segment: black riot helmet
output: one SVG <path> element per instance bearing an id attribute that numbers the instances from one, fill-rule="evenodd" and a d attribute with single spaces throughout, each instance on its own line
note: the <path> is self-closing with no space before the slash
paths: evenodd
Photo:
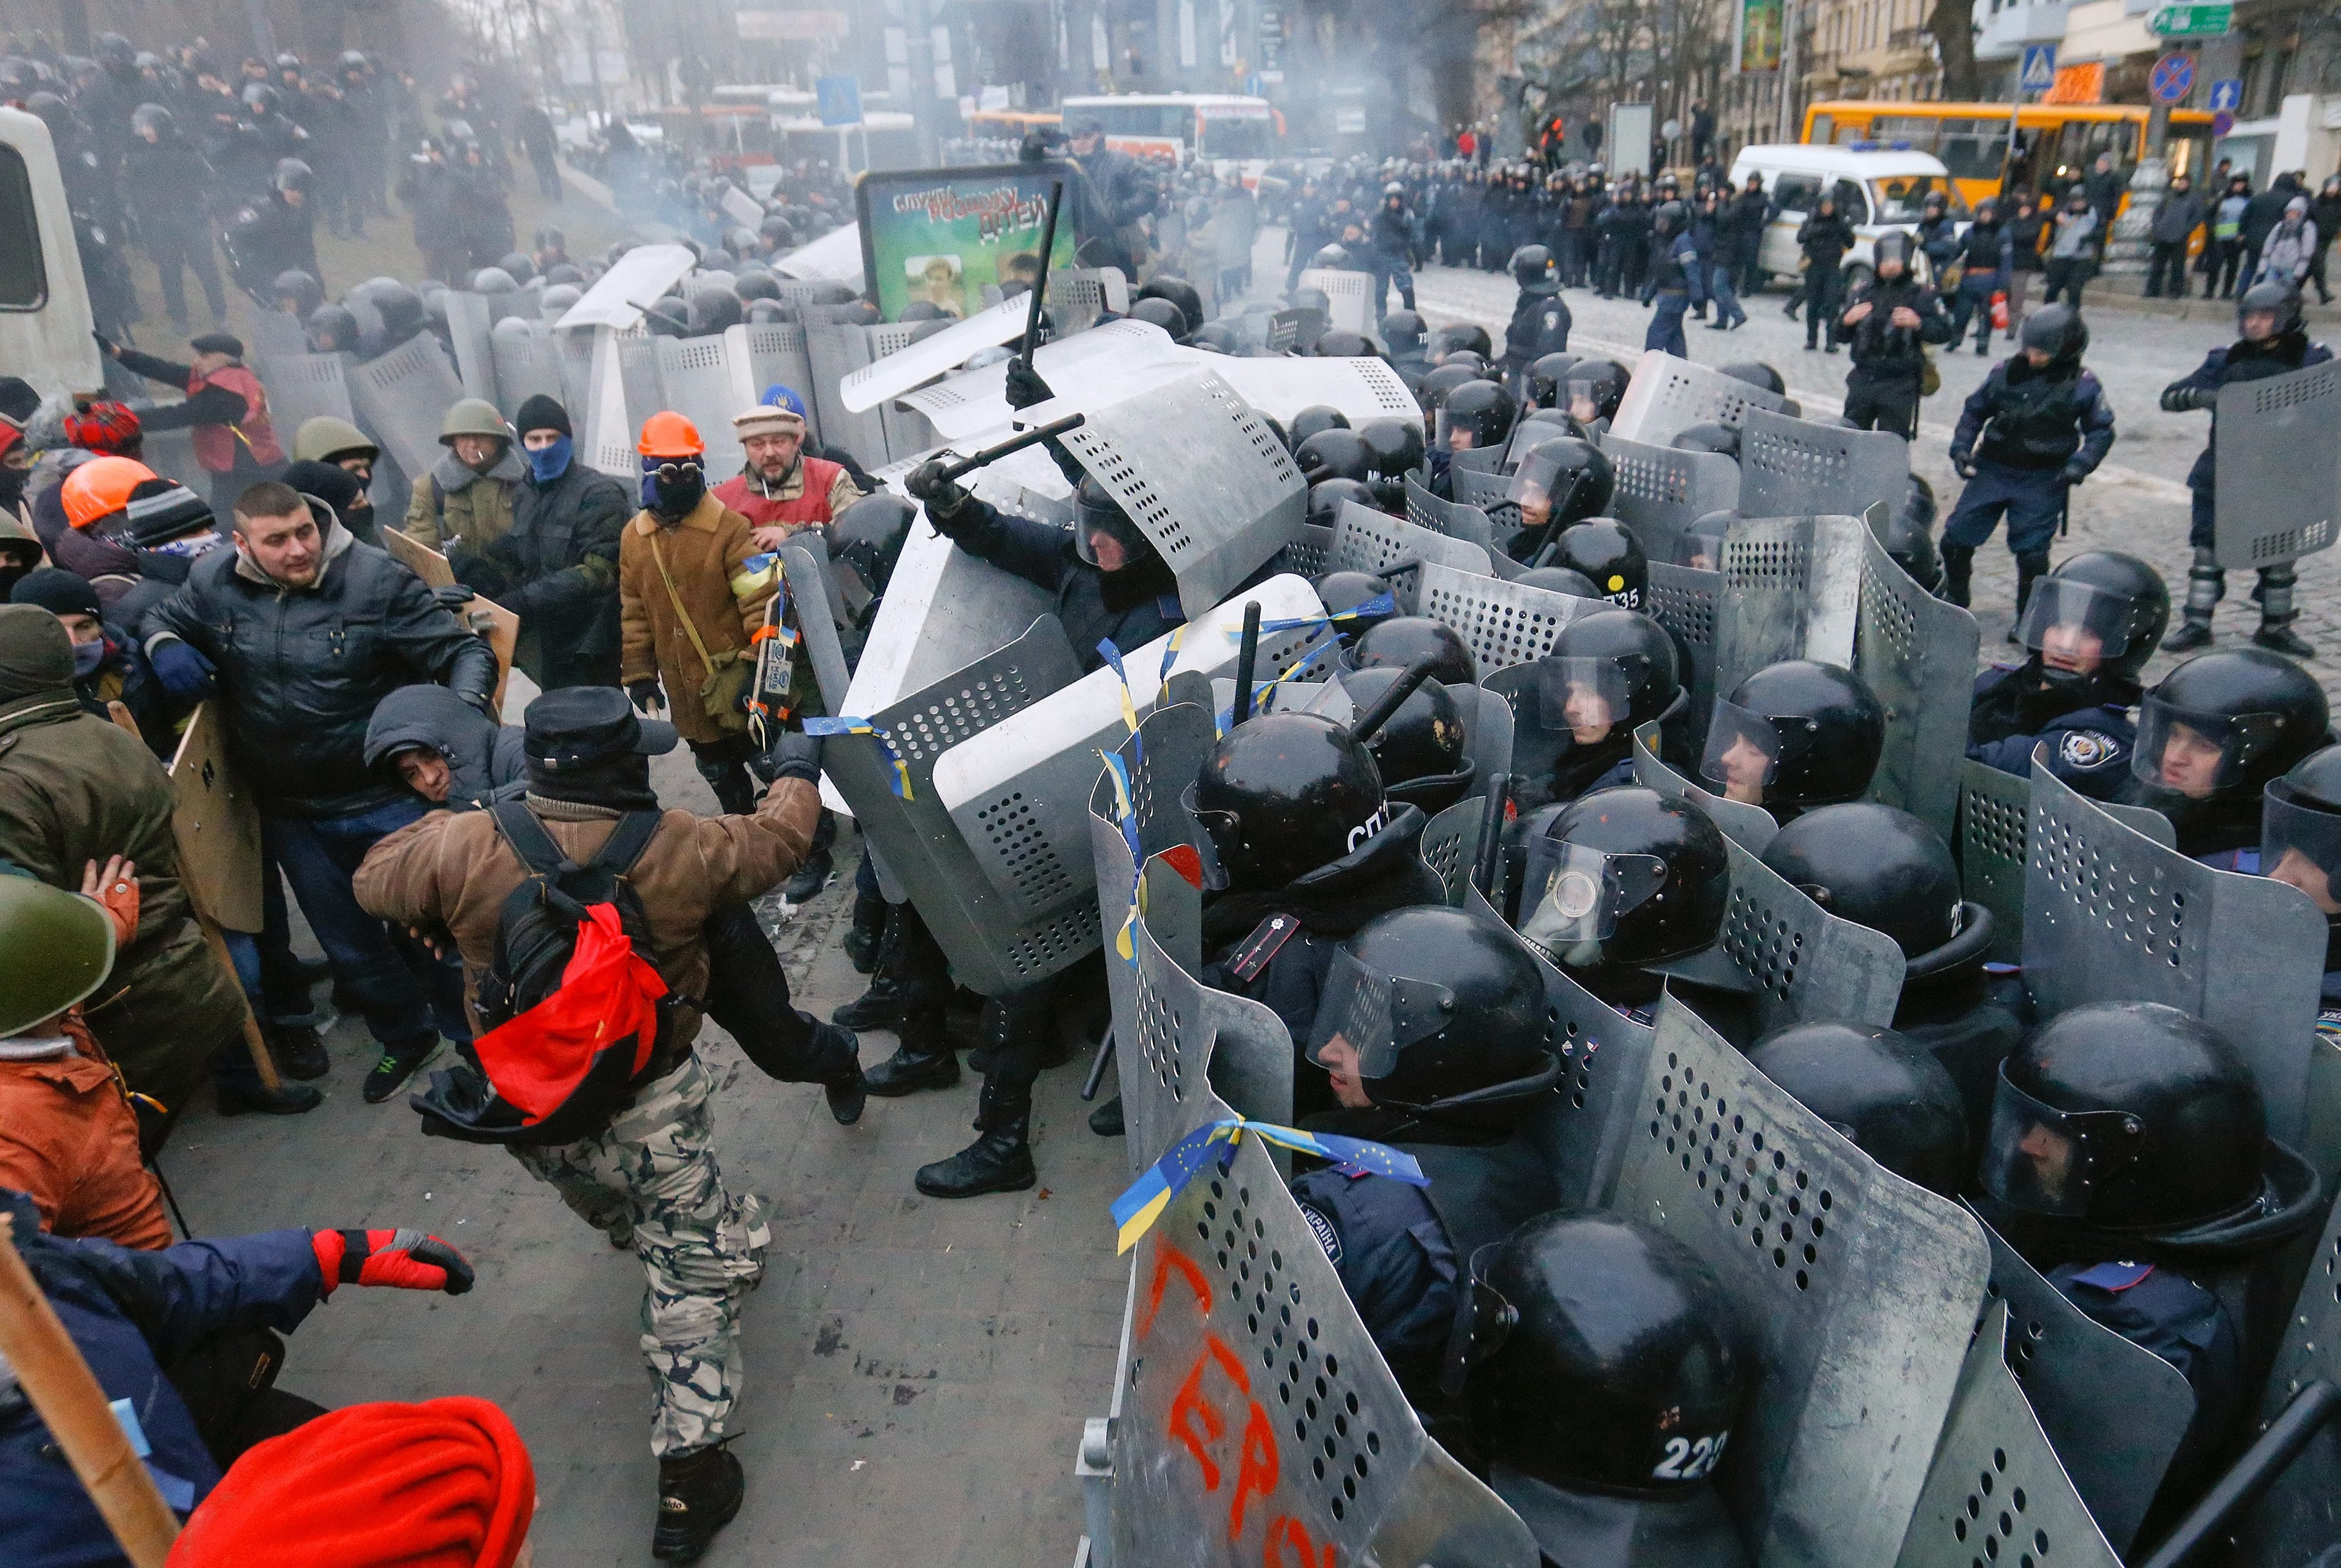
<path id="1" fill-rule="evenodd" d="M 1330 300 L 1323 290 L 1311 287 L 1304 287 L 1293 291 L 1289 297 L 1290 307 L 1296 311 L 1313 311 L 1321 318 L 1329 317 L 1330 313 Z"/>
<path id="2" fill-rule="evenodd" d="M 1684 528 L 1677 541 L 1673 564 L 1699 570 L 1720 571 L 1724 536 L 1738 514 L 1729 510 L 1719 510 L 1700 515 Z"/>
<path id="3" fill-rule="evenodd" d="M 1748 1051 L 1748 1060 L 1766 1077 L 1888 1170 L 1955 1201 L 1970 1168 L 1967 1124 L 1957 1085 L 1938 1058 L 1890 1027 L 1823 1020 L 1790 1026 L 1759 1039 Z"/>
<path id="4" fill-rule="evenodd" d="M 1543 244 L 1530 244 L 1515 250 L 1510 258 L 1509 266 L 1516 283 L 1523 292 L 1537 295 L 1558 294 L 1560 286 L 1557 268 L 1551 252 Z"/>
<path id="5" fill-rule="evenodd" d="M 1352 268 L 1352 257 L 1348 248 L 1339 243 L 1328 243 L 1318 250 L 1311 258 L 1310 267 L 1313 270 L 1349 270 Z"/>
<path id="6" fill-rule="evenodd" d="M 2270 339 L 2300 331 L 2303 325 L 2303 302 L 2299 291 L 2288 283 L 2273 279 L 2254 284 L 2237 297 L 2238 334 L 2244 336 L 2243 324 L 2246 317 L 2256 313 L 2271 313 L 2276 323 Z"/>
<path id="7" fill-rule="evenodd" d="M 1378 509 L 1379 501 L 1370 486 L 1360 480 L 1344 476 L 1320 479 L 1310 484 L 1308 498 L 1307 522 L 1330 528 L 1338 525 L 1341 508 L 1347 502 L 1353 501 L 1371 509 Z"/>
<path id="8" fill-rule="evenodd" d="M 1479 355 L 1483 369 L 1487 360 L 1494 352 L 1492 338 L 1486 327 L 1472 323 L 1454 323 L 1439 330 L 1434 340 L 1434 359 L 1441 362 L 1457 352 L 1469 352 Z"/>
<path id="9" fill-rule="evenodd" d="M 1478 680 L 1477 659 L 1459 633 L 1443 622 L 1423 616 L 1399 616 L 1381 621 L 1360 635 L 1350 652 L 1354 668 L 1389 667 L 1404 670 L 1427 656 L 1434 661 L 1430 679 L 1448 685 L 1475 685 Z"/>
<path id="10" fill-rule="evenodd" d="M 271 296 L 280 306 L 304 321 L 325 302 L 322 285 L 314 276 L 304 271 L 291 269 L 277 273 L 271 286 Z"/>
<path id="11" fill-rule="evenodd" d="M 329 303 L 310 313 L 305 323 L 307 337 L 312 352 L 321 353 L 343 352 L 356 353 L 360 346 L 360 332 L 355 317 L 346 307 Z"/>
<path id="12" fill-rule="evenodd" d="M 918 512 L 913 503 L 893 492 L 882 490 L 857 500 L 840 511 L 828 529 L 830 553 L 841 563 L 851 565 L 872 594 L 883 593 Z"/>
<path id="13" fill-rule="evenodd" d="M 1933 493 L 1922 476 L 1911 475 L 1901 507 L 1873 524 L 1873 532 L 1889 557 L 1919 586 L 1931 593 L 1940 585 L 1943 576 L 1939 555 L 1929 528 L 1936 513 Z"/>
<path id="14" fill-rule="evenodd" d="M 1159 296 L 1133 300 L 1130 313 L 1131 319 L 1159 327 L 1170 336 L 1174 342 L 1186 341 L 1190 331 L 1190 322 L 1175 303 Z"/>
<path id="15" fill-rule="evenodd" d="M 1718 422 L 1702 422 L 1686 427 L 1672 437 L 1669 445 L 1677 450 L 1713 453 L 1737 459 L 1739 452 L 1739 437 L 1737 432 Z"/>
<path id="16" fill-rule="evenodd" d="M 1877 276 L 1888 278 L 1886 268 L 1890 264 L 1898 265 L 1901 270 L 1895 276 L 1907 278 L 1909 274 L 1916 248 L 1914 236 L 1907 230 L 1891 229 L 1878 236 L 1873 243 L 1872 259 Z"/>
<path id="17" fill-rule="evenodd" d="M 1397 613 L 1390 583 L 1385 579 L 1365 571 L 1336 571 L 1319 578 L 1313 586 L 1329 616 L 1348 618 L 1335 620 L 1336 631 L 1346 646 L 1365 630 Z M 1389 606 L 1379 612 L 1357 613 L 1361 607 L 1379 603 Z M 1336 484 L 1347 484 L 1354 481 L 1330 481 Z"/>
<path id="18" fill-rule="evenodd" d="M 1500 1130 L 1514 1122 L 1529 1099 L 1558 1077 L 1558 1060 L 1546 1047 L 1546 986 L 1534 958 L 1513 934 L 1489 914 L 1430 903 L 1375 916 L 1340 945 L 1326 975 L 1306 1055 L 1333 1076 L 1336 1096 L 1357 1109 L 1352 1095 L 1417 1118 Z"/>
<path id="19" fill-rule="evenodd" d="M 1578 357 L 1564 352 L 1544 354 L 1529 363 L 1527 372 L 1528 401 L 1535 407 L 1551 409 L 1560 407 L 1569 372 L 1579 362 Z"/>
<path id="20" fill-rule="evenodd" d="M 1387 481 L 1397 481 L 1424 467 L 1426 443 L 1420 425 L 1391 416 L 1371 420 L 1357 429 L 1357 436 L 1364 448 L 1370 471 Z"/>
<path id="21" fill-rule="evenodd" d="M 1085 476 L 1074 494 L 1074 540 L 1077 556 L 1084 562 L 1110 574 L 1156 556 L 1153 541 L 1130 517 L 1122 505 L 1092 477 Z"/>
<path id="22" fill-rule="evenodd" d="M 689 297 L 687 307 L 690 328 L 693 336 L 717 335 L 744 321 L 744 307 L 741 297 L 731 289 L 709 286 L 694 290 Z"/>
<path id="23" fill-rule="evenodd" d="M 1602 512 L 1610 501 L 1615 483 L 1614 470 L 1607 454 L 1589 441 L 1570 436 L 1559 436 L 1539 442 L 1522 456 L 1512 476 L 1507 498 L 1519 506 L 1523 529 L 1560 528 Z"/>
<path id="24" fill-rule="evenodd" d="M 1385 826 L 1388 811 L 1380 779 L 1369 750 L 1338 722 L 1319 715 L 1300 712 L 1271 712 L 1256 716 L 1218 738 L 1184 800 L 1205 829 L 1218 867 L 1213 880 L 1239 892 L 1269 892 L 1354 852 Z"/>
<path id="25" fill-rule="evenodd" d="M 1882 753 L 1885 722 L 1884 708 L 1861 677 L 1838 666 L 1800 660 L 1778 662 L 1758 670 L 1717 700 L 1700 774 L 1728 799 L 1767 806 L 1776 816 L 1859 798 L 1867 789 Z"/>
<path id="26" fill-rule="evenodd" d="M 1649 616 L 1634 610 L 1604 608 L 1572 619 L 1553 640 L 1550 652 L 1537 660 L 1539 715 L 1541 727 L 1549 732 L 1569 731 L 1580 745 L 1594 745 L 1665 716 L 1675 707 L 1682 691 L 1679 647 L 1668 630 Z"/>
<path id="27" fill-rule="evenodd" d="M 1598 600 L 1603 597 L 1594 583 L 1581 572 L 1563 567 L 1546 566 L 1523 570 L 1512 581 L 1522 586 L 1541 589 L 1579 599 Z"/>
<path id="28" fill-rule="evenodd" d="M 2261 874 L 2289 884 L 2307 895 L 2326 916 L 2329 928 L 2326 971 L 2341 968 L 2341 746 L 2327 746 L 2300 761 L 2284 777 L 2268 783 L 2264 795 L 2260 858 Z"/>
<path id="29" fill-rule="evenodd" d="M 1376 348 L 1371 340 L 1361 334 L 1343 330 L 1328 331 L 1318 338 L 1310 352 L 1317 357 L 1367 358 L 1376 357 Z"/>
<path id="30" fill-rule="evenodd" d="M 309 164 L 298 158 L 286 157 L 279 160 L 275 166 L 272 182 L 274 190 L 281 194 L 297 193 L 306 195 L 314 187 L 314 174 Z"/>
<path id="31" fill-rule="evenodd" d="M 1417 402 L 1427 416 L 1433 416 L 1449 396 L 1465 385 L 1486 379 L 1482 372 L 1468 364 L 1451 363 L 1439 366 L 1423 374 L 1416 389 Z"/>
<path id="32" fill-rule="evenodd" d="M 2120 551 L 2093 551 L 2067 558 L 2036 585 L 2017 630 L 2018 640 L 2030 650 L 2047 684 L 2084 689 L 2089 681 L 2110 677 L 2134 680 L 2157 646 L 2169 616 L 2169 590 L 2153 567 L 2134 556 Z"/>
<path id="33" fill-rule="evenodd" d="M 1629 610 L 1642 610 L 1648 600 L 1648 560 L 1631 530 L 1612 517 L 1591 517 L 1561 530 L 1556 538 L 1552 563 L 1580 572 L 1594 583 L 1601 597 Z"/>
<path id="34" fill-rule="evenodd" d="M 1388 800 L 1420 806 L 1430 815 L 1443 809 L 1469 791 L 1475 776 L 1475 763 L 1464 754 L 1468 739 L 1459 708 L 1451 693 L 1435 680 L 1424 680 L 1365 740 L 1376 762 Z M 1407 672 L 1385 665 L 1344 671 L 1323 682 L 1282 688 L 1297 697 L 1305 697 L 1302 708 L 1353 727 Z"/>
<path id="35" fill-rule="evenodd" d="M 1523 938 L 1559 964 L 1579 969 L 1602 965 L 1645 967 L 1685 957 L 1710 946 L 1719 934 L 1729 895 L 1729 858 L 1723 834 L 1698 808 L 1638 786 L 1600 789 L 1569 803 L 1549 820 L 1543 838 L 1528 843 L 1517 928 Z"/>
<path id="36" fill-rule="evenodd" d="M 1365 481 L 1370 471 L 1366 446 L 1357 432 L 1344 428 L 1326 429 L 1300 442 L 1292 453 L 1302 477 L 1313 486 L 1331 479 Z"/>
<path id="37" fill-rule="evenodd" d="M 1444 1384 L 1492 1465 L 1497 1489 L 1532 1514 L 1536 1504 L 1506 1486 L 1508 1471 L 1560 1489 L 1647 1498 L 1679 1496 L 1702 1490 L 1727 1448 L 1754 1374 L 1746 1359 L 1747 1334 L 1730 1294 L 1700 1257 L 1670 1236 L 1601 1212 L 1555 1210 L 1524 1223 L 1504 1240 L 1479 1248 L 1469 1261 L 1469 1281 L 1457 1281 L 1462 1304 L 1449 1343 Z M 1700 1552 L 1696 1562 L 1728 1561 Z"/>
<path id="38" fill-rule="evenodd" d="M 370 293 L 367 298 L 383 322 L 383 339 L 385 351 L 408 341 L 424 329 L 427 313 L 422 301 L 413 289 L 394 282 L 386 282 Z"/>
<path id="39" fill-rule="evenodd" d="M 2329 719 L 2326 699 L 2318 682 L 2290 660 L 2260 649 L 2245 649 L 2205 653 L 2179 666 L 2147 694 L 2140 708 L 2132 770 L 2145 784 L 2198 801 L 2258 797 L 2265 785 L 2327 742 Z"/>
<path id="40" fill-rule="evenodd" d="M 1569 371 L 1563 406 L 1581 422 L 1589 424 L 1596 419 L 1614 418 L 1631 378 L 1624 368 L 1612 360 L 1579 361 Z"/>
<path id="41" fill-rule="evenodd" d="M 1785 395 L 1788 390 L 1784 380 L 1776 368 L 1760 362 L 1738 362 L 1717 367 L 1720 374 L 1780 395 Z"/>
<path id="42" fill-rule="evenodd" d="M 1477 379 L 1489 379 L 1493 373 L 1488 356 L 1475 349 L 1466 347 L 1453 350 L 1446 357 L 1440 368 L 1452 368 L 1469 371 Z"/>
<path id="43" fill-rule="evenodd" d="M 1305 407 L 1295 413 L 1288 433 L 1291 444 L 1297 450 L 1299 444 L 1324 430 L 1350 428 L 1350 421 L 1342 411 L 1330 405 L 1319 404 Z"/>
<path id="44" fill-rule="evenodd" d="M 2049 355 L 2052 368 L 2076 366 L 2088 345 L 2089 333 L 2077 308 L 2067 303 L 2045 306 L 2026 317 L 2021 329 L 2020 346 L 2026 350 L 2039 350 Z"/>
<path id="45" fill-rule="evenodd" d="M 2243 1054 L 2209 1025 L 2174 1007 L 2154 1003 L 2104 1003 L 2074 1007 L 2036 1031 L 2002 1063 L 1979 1176 L 1984 1190 L 2012 1209 L 2169 1241 L 2193 1226 L 2226 1218 L 2262 1202 L 2266 1137 L 2263 1098 Z"/>
<path id="46" fill-rule="evenodd" d="M 1814 899 L 1826 912 L 1892 938 L 1908 959 L 1916 960 L 1949 942 L 1967 926 L 1972 908 L 1963 903 L 1959 876 L 1948 846 L 1932 827 L 1908 812 L 1873 801 L 1849 801 L 1812 809 L 1781 829 L 1761 853 L 1764 864 Z"/>
<path id="47" fill-rule="evenodd" d="M 1186 279 L 1170 275 L 1157 275 L 1132 292 L 1133 315 L 1137 313 L 1134 307 L 1136 302 L 1150 299 L 1164 300 L 1177 307 L 1189 330 L 1201 325 L 1208 313 L 1199 291 Z"/>
<path id="48" fill-rule="evenodd" d="M 1474 381 L 1454 390 L 1440 404 L 1435 415 L 1435 440 L 1440 450 L 1455 451 L 1498 446 L 1507 440 L 1513 426 L 1517 410 L 1512 395 L 1502 386 L 1491 381 Z"/>
<path id="49" fill-rule="evenodd" d="M 1654 216 L 1654 233 L 1661 239 L 1669 238 L 1681 232 L 1689 221 L 1689 209 L 1683 202 L 1671 200 L 1659 204 Z"/>
<path id="50" fill-rule="evenodd" d="M 1380 336 L 1395 358 L 1421 357 L 1429 330 L 1424 319 L 1413 310 L 1400 310 L 1385 316 L 1380 323 Z"/>

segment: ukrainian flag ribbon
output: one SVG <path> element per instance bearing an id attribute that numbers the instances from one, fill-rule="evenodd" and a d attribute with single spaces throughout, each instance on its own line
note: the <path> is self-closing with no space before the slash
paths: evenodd
<path id="1" fill-rule="evenodd" d="M 898 799 L 908 800 L 914 799 L 906 763 L 893 746 L 890 733 L 866 718 L 807 716 L 801 723 L 805 734 L 823 737 L 846 735 L 872 737 L 878 741 L 892 771 L 892 788 Z"/>
<path id="2" fill-rule="evenodd" d="M 1135 708 L 1134 698 L 1121 651 L 1111 639 L 1103 639 L 1097 645 L 1097 650 L 1115 674 L 1120 683 L 1121 713 L 1130 734 L 1134 737 L 1138 734 L 1140 722 Z"/>
<path id="3" fill-rule="evenodd" d="M 1314 617 L 1303 617 L 1263 621 L 1259 630 L 1262 635 L 1301 629 L 1330 629 L 1343 627 L 1361 620 L 1396 615 L 1397 610 L 1393 595 L 1386 591 L 1348 610 Z M 1230 638 L 1240 640 L 1240 629 L 1229 629 Z"/>
<path id="4" fill-rule="evenodd" d="M 1272 680 L 1254 682 L 1253 713 L 1258 714 L 1264 706 L 1261 699 L 1275 688 L 1309 670 L 1326 656 L 1340 648 L 1338 639 L 1328 639 Z M 1232 710 L 1222 710 L 1216 717 L 1215 731 L 1223 737 L 1231 726 Z M 1320 620 L 1278 624 L 1282 625 L 1323 625 Z"/>
<path id="5" fill-rule="evenodd" d="M 1382 1144 L 1330 1134 L 1318 1134 L 1240 1116 L 1199 1126 L 1177 1141 L 1111 1206 L 1118 1231 L 1118 1254 L 1131 1248 L 1212 1157 L 1213 1145 L 1226 1144 L 1217 1161 L 1223 1171 L 1237 1142 L 1247 1131 L 1271 1144 L 1329 1161 L 1348 1174 L 1380 1176 L 1426 1187 L 1430 1182 L 1413 1156 Z"/>
<path id="6" fill-rule="evenodd" d="M 1137 962 L 1133 930 L 1140 915 L 1139 898 L 1145 860 L 1135 819 L 1134 791 L 1127 763 L 1117 752 L 1098 751 L 1109 776 L 1113 780 L 1118 826 L 1131 856 L 1134 869 L 1126 918 L 1115 937 L 1114 945 L 1117 955 L 1135 968 Z"/>

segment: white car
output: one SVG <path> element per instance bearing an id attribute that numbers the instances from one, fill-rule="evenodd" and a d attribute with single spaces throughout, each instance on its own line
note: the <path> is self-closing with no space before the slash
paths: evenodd
<path id="1" fill-rule="evenodd" d="M 1894 229 L 1914 230 L 1928 194 L 1946 196 L 1950 213 L 1962 232 L 1972 213 L 1940 159 L 1913 151 L 1869 151 L 1837 146 L 1794 144 L 1749 145 L 1738 151 L 1729 175 L 1733 190 L 1742 190 L 1749 174 L 1759 174 L 1775 207 L 1761 241 L 1758 267 L 1767 274 L 1794 277 L 1802 259 L 1796 234 L 1825 190 L 1836 195 L 1838 212 L 1853 223 L 1857 240 L 1844 260 L 1849 286 L 1867 280 L 1870 273 L 1872 243 L 1878 235 Z M 1922 256 L 1918 266 L 1922 277 L 1928 273 Z"/>
<path id="2" fill-rule="evenodd" d="M 68 203 L 53 143 L 46 124 L 30 113 L 0 105 L 0 229 L 9 239 L 0 249 L 0 367 L 26 379 L 45 399 L 65 393 L 96 394 L 105 387 L 104 368 L 93 336 L 94 322 Z"/>

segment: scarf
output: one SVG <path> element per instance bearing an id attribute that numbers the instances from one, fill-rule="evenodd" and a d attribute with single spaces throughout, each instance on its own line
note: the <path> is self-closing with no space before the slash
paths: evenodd
<path id="1" fill-rule="evenodd" d="M 528 793 L 543 799 L 614 810 L 658 809 L 659 801 L 650 779 L 650 758 L 630 752 L 585 767 L 563 769 L 558 774 L 530 762 Z"/>
<path id="2" fill-rule="evenodd" d="M 534 481 L 542 486 L 553 483 L 568 471 L 573 453 L 573 439 L 564 432 L 551 445 L 542 449 L 523 449 Z"/>

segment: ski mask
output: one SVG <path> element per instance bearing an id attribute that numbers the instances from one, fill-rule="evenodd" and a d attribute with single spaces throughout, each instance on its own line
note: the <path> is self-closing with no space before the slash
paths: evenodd
<path id="1" fill-rule="evenodd" d="M 675 525 L 694 510 L 705 493 L 704 468 L 698 458 L 679 459 L 645 457 L 640 493 L 641 503 L 665 525 Z"/>
<path id="2" fill-rule="evenodd" d="M 560 478 L 569 468 L 573 453 L 573 439 L 564 434 L 558 437 L 553 443 L 542 449 L 523 449 L 523 454 L 530 466 L 534 480 L 540 484 L 549 484 Z"/>
<path id="3" fill-rule="evenodd" d="M 88 679 L 95 675 L 107 651 L 107 644 L 102 639 L 95 641 L 75 645 L 74 651 L 75 677 L 77 680 Z"/>

